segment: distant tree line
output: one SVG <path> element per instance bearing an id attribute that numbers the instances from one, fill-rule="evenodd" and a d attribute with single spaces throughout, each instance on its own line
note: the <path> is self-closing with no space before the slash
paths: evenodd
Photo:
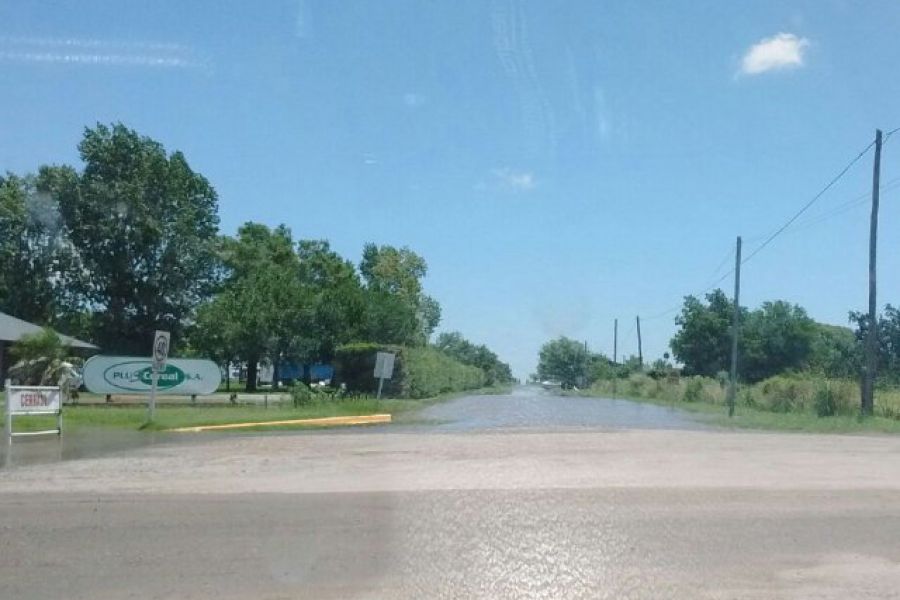
<path id="1" fill-rule="evenodd" d="M 862 344 L 867 334 L 867 315 L 851 311 L 848 321 L 854 328 L 819 323 L 810 318 L 802 307 L 780 300 L 764 302 L 757 310 L 740 307 L 739 377 L 743 382 L 754 383 L 782 373 L 795 372 L 812 372 L 831 378 L 856 378 L 859 374 L 862 362 Z M 693 296 L 686 296 L 680 314 L 674 319 L 678 328 L 670 343 L 673 358 L 681 366 L 681 373 L 723 379 L 730 368 L 733 304 L 723 291 L 717 289 L 707 294 L 703 300 Z M 647 367 L 640 364 L 635 356 L 614 365 L 605 355 L 589 353 L 582 343 L 562 337 L 548 342 L 541 348 L 536 378 L 556 380 L 566 386 L 584 385 L 600 379 L 625 376 L 639 370 L 660 375 L 672 368 L 668 354 Z M 879 356 L 878 371 L 881 381 L 900 383 L 900 311 L 888 304 L 878 321 Z"/>
<path id="2" fill-rule="evenodd" d="M 87 128 L 78 147 L 83 169 L 61 165 L 41 166 L 35 174 L 0 176 L 0 311 L 93 341 L 107 353 L 146 355 L 155 329 L 172 331 L 174 353 L 206 356 L 223 365 L 238 361 L 248 364 L 248 387 L 255 387 L 257 363 L 330 362 L 338 345 L 359 341 L 410 346 L 426 346 L 441 320 L 440 304 L 424 292 L 422 282 L 427 272 L 426 260 L 408 248 L 365 244 L 358 267 L 335 252 L 326 240 L 295 240 L 287 227 L 245 223 L 233 237 L 219 234 L 218 195 L 205 177 L 193 170 L 180 152 L 167 153 L 160 143 L 119 124 Z M 445 348 L 447 354 L 466 364 L 480 366 L 491 381 L 509 381 L 509 368 L 482 345 L 470 356 L 460 334 L 449 334 L 454 343 Z"/>

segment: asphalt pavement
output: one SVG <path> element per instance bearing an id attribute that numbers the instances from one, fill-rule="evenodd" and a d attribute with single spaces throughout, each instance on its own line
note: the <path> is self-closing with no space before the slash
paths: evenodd
<path id="1" fill-rule="evenodd" d="M 254 435 L 190 439 L 55 462 L 43 462 L 0 470 L 0 598 L 575 598 L 900 598 L 900 439 L 886 436 L 837 436 L 734 432 L 664 424 L 652 413 L 648 422 L 593 422 L 583 414 L 609 414 L 609 401 L 584 399 L 599 404 L 576 417 L 561 417 L 542 428 L 521 415 L 546 413 L 558 399 L 533 391 L 519 391 L 517 397 L 482 397 L 493 417 L 472 425 L 472 400 L 463 400 L 432 427 L 268 436 Z"/>

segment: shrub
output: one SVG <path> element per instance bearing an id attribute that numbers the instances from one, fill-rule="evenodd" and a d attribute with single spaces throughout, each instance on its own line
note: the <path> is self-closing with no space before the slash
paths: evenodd
<path id="1" fill-rule="evenodd" d="M 702 400 L 703 394 L 703 382 L 701 377 L 690 377 L 687 381 L 683 394 L 682 399 L 685 402 L 698 402 Z"/>
<path id="2" fill-rule="evenodd" d="M 637 373 L 629 376 L 625 383 L 625 394 L 636 397 L 648 397 L 653 395 L 653 391 L 656 387 L 652 378 L 646 375 Z"/>
<path id="3" fill-rule="evenodd" d="M 812 405 L 815 392 L 815 385 L 811 380 L 779 375 L 767 379 L 757 384 L 756 388 L 761 397 L 763 407 L 774 412 L 799 412 Z"/>
<path id="4" fill-rule="evenodd" d="M 739 397 L 739 403 L 747 407 L 753 408 L 757 406 L 758 402 L 755 394 L 754 393 L 753 389 L 748 387 L 741 390 Z"/>
<path id="5" fill-rule="evenodd" d="M 294 407 L 305 406 L 324 399 L 327 395 L 306 385 L 301 382 L 295 382 L 290 388 L 290 394 Z"/>
<path id="6" fill-rule="evenodd" d="M 484 386 L 486 376 L 483 370 L 477 367 L 465 365 L 433 347 L 408 347 L 365 343 L 342 346 L 336 350 L 335 365 L 335 383 L 345 383 L 350 390 L 372 393 L 377 389 L 377 381 L 373 375 L 376 353 L 380 350 L 396 354 L 393 378 L 384 382 L 383 395 L 403 398 L 427 398 L 446 392 L 476 389 Z"/>

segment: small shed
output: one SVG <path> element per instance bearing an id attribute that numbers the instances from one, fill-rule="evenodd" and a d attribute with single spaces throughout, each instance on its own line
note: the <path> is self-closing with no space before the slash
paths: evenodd
<path id="1" fill-rule="evenodd" d="M 6 374 L 9 366 L 8 355 L 8 348 L 24 335 L 39 333 L 43 330 L 41 326 L 28 322 L 0 311 L 0 385 L 6 378 Z M 98 350 L 99 348 L 93 344 L 62 334 L 58 334 L 63 342 L 73 348 L 85 350 Z"/>

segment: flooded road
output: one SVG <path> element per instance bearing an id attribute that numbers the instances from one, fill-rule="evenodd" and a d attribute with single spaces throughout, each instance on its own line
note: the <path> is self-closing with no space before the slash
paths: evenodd
<path id="1" fill-rule="evenodd" d="M 524 386 L 502 395 L 467 395 L 427 407 L 412 416 L 413 424 L 382 425 L 343 429 L 260 432 L 232 432 L 176 433 L 144 431 L 116 428 L 78 428 L 65 430 L 62 436 L 46 436 L 15 439 L 13 444 L 0 443 L 0 469 L 21 466 L 120 454 L 158 445 L 204 443 L 213 439 L 268 436 L 398 433 L 436 433 L 517 430 L 546 431 L 580 429 L 706 429 L 703 424 L 695 420 L 687 413 L 671 408 L 619 399 L 587 398 L 559 395 L 534 386 Z"/>
<path id="2" fill-rule="evenodd" d="M 224 600 L 250 598 L 668 598 L 829 599 L 897 597 L 900 581 L 900 437 L 804 435 L 704 429 L 674 410 L 626 401 L 554 396 L 537 389 L 520 389 L 507 396 L 468 396 L 426 408 L 420 416 L 433 423 L 272 434 L 178 436 L 146 432 L 71 432 L 62 440 L 16 441 L 13 458 L 46 461 L 0 470 L 0 598 L 64 598 L 97 600 L 136 597 Z M 62 461 L 41 452 L 57 447 Z"/>
<path id="3" fill-rule="evenodd" d="M 646 429 L 703 429 L 703 425 L 686 413 L 677 409 L 619 399 L 592 398 L 558 395 L 535 386 L 517 387 L 508 395 L 485 395 L 465 396 L 426 408 L 417 416 L 434 424 L 438 430 L 463 431 L 506 429 L 532 429 L 545 430 L 562 428 L 617 429 L 627 428 Z"/>

